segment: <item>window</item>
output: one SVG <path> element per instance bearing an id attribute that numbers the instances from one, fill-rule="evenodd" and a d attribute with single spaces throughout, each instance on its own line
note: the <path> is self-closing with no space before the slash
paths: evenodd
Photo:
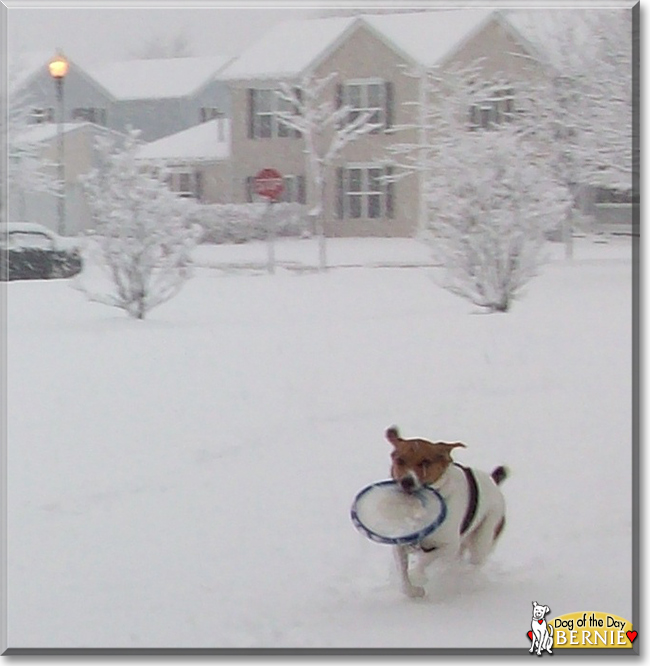
<path id="1" fill-rule="evenodd" d="M 391 83 L 378 79 L 351 80 L 339 86 L 337 106 L 350 106 L 348 120 L 349 124 L 362 114 L 367 112 L 371 114 L 368 122 L 379 125 L 372 133 L 376 133 L 392 127 L 392 116 L 393 96 Z"/>
<path id="2" fill-rule="evenodd" d="M 32 123 L 36 124 L 49 123 L 54 122 L 54 110 L 51 106 L 46 108 L 36 108 L 32 109 L 31 117 Z"/>
<path id="3" fill-rule="evenodd" d="M 72 112 L 72 120 L 80 120 L 106 126 L 106 109 L 100 108 L 86 107 L 88 108 L 75 108 Z"/>
<path id="4" fill-rule="evenodd" d="M 375 165 L 352 165 L 337 170 L 337 206 L 339 219 L 369 219 L 392 218 L 394 214 L 394 185 L 391 179 L 393 172 L 393 168 Z"/>
<path id="5" fill-rule="evenodd" d="M 305 177 L 302 175 L 285 175 L 283 178 L 284 189 L 278 201 L 286 203 L 295 203 L 306 204 L 306 196 Z M 248 204 L 259 200 L 259 196 L 255 193 L 254 182 L 254 177 L 251 176 L 246 178 L 246 200 Z"/>
<path id="6" fill-rule="evenodd" d="M 469 116 L 470 129 L 488 129 L 513 119 L 515 113 L 514 98 L 514 92 L 512 88 L 505 88 L 494 91 L 481 102 L 470 107 Z"/>
<path id="7" fill-rule="evenodd" d="M 249 113 L 249 138 L 258 139 L 282 137 L 299 137 L 299 132 L 288 126 L 279 119 L 276 113 L 292 111 L 291 103 L 280 96 L 279 91 L 272 89 L 248 89 L 249 99 L 248 103 Z"/>
<path id="8" fill-rule="evenodd" d="M 173 171 L 169 174 L 168 181 L 170 188 L 180 196 L 184 198 L 194 198 L 200 201 L 203 195 L 203 175 L 200 171 L 178 169 Z"/>
<path id="9" fill-rule="evenodd" d="M 199 111 L 199 122 L 202 123 L 212 120 L 221 118 L 225 117 L 223 113 L 219 108 L 215 107 L 201 107 Z"/>

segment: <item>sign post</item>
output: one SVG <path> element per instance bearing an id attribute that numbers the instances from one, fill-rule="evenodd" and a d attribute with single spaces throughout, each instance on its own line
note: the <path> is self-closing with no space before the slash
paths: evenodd
<path id="1" fill-rule="evenodd" d="M 275 251 L 274 247 L 275 237 L 275 227 L 271 222 L 271 218 L 270 213 L 272 204 L 277 201 L 284 190 L 284 184 L 282 176 L 278 171 L 272 168 L 264 168 L 254 177 L 254 189 L 256 194 L 267 199 L 267 207 L 264 216 L 268 225 L 267 230 L 268 270 L 270 274 L 274 274 L 275 262 Z"/>

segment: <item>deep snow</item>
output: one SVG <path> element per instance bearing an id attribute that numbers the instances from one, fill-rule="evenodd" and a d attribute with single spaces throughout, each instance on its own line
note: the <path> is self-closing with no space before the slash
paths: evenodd
<path id="1" fill-rule="evenodd" d="M 198 248 L 198 272 L 176 299 L 151 312 L 147 321 L 131 321 L 120 311 L 88 301 L 65 280 L 8 283 L 8 647 L 471 647 L 526 648 L 532 600 L 549 605 L 553 616 L 575 611 L 604 611 L 633 621 L 631 555 L 632 304 L 630 242 L 622 239 L 603 245 L 579 239 L 574 262 L 564 261 L 560 246 L 551 246 L 553 258 L 509 314 L 480 315 L 466 302 L 436 287 L 426 249 L 413 240 L 330 240 L 331 271 L 319 273 L 308 270 L 317 262 L 316 240 L 278 242 L 275 253 L 284 264 L 272 275 L 265 274 L 265 245 Z M 513 472 L 503 487 L 508 505 L 508 526 L 497 549 L 484 570 L 431 579 L 426 600 L 404 599 L 391 578 L 391 548 L 366 541 L 349 522 L 349 506 L 359 488 L 388 476 L 390 447 L 382 432 L 396 423 L 404 435 L 466 442 L 458 461 L 487 469 L 505 462 Z"/>

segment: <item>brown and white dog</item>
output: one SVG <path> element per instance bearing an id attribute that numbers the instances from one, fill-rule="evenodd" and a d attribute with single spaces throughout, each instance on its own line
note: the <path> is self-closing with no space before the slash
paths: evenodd
<path id="1" fill-rule="evenodd" d="M 412 584 L 409 571 L 409 559 L 412 554 L 417 560 L 416 573 L 423 578 L 425 568 L 433 561 L 453 562 L 467 554 L 471 563 L 479 565 L 484 562 L 505 525 L 505 501 L 498 486 L 507 476 L 507 469 L 500 465 L 490 474 L 477 470 L 472 470 L 453 462 L 451 452 L 458 447 L 466 447 L 461 443 L 432 442 L 422 439 L 402 439 L 396 427 L 391 427 L 386 432 L 386 437 L 393 447 L 391 473 L 393 479 L 398 482 L 405 493 L 412 493 L 426 485 L 435 488 L 445 500 L 447 507 L 447 516 L 441 525 L 431 534 L 416 544 L 394 546 L 394 550 L 403 592 L 411 597 L 422 597 L 425 593 L 425 588 Z"/>

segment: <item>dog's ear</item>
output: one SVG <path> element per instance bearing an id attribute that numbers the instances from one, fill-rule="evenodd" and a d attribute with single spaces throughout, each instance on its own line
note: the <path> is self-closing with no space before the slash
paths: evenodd
<path id="1" fill-rule="evenodd" d="M 391 426 L 386 430 L 385 435 L 388 441 L 395 447 L 401 440 L 397 426 Z"/>
<path id="2" fill-rule="evenodd" d="M 533 601 L 532 604 L 534 607 L 538 605 L 536 601 Z"/>
<path id="3" fill-rule="evenodd" d="M 454 449 L 459 447 L 466 448 L 466 445 L 460 442 L 448 443 L 447 441 L 438 443 L 444 445 L 445 449 L 445 453 L 448 459 L 452 461 L 452 452 Z"/>
<path id="4" fill-rule="evenodd" d="M 545 610 L 545 614 L 549 613 L 550 612 L 550 608 L 548 606 L 544 606 Z"/>

